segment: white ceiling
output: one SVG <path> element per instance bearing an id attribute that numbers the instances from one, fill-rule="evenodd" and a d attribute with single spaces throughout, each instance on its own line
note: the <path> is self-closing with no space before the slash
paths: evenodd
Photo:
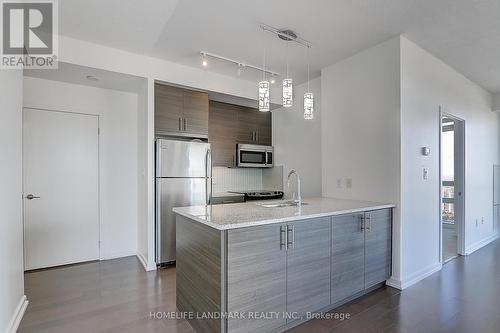
<path id="1" fill-rule="evenodd" d="M 139 93 L 147 83 L 145 78 L 93 68 L 60 62 L 59 61 L 57 70 L 35 69 L 24 70 L 22 75 L 26 76 L 45 79 L 95 87 L 99 88 L 108 89 L 134 93 Z M 87 76 L 92 76 L 97 78 L 97 81 L 88 80 Z"/>
<path id="2" fill-rule="evenodd" d="M 59 2 L 60 30 L 61 34 L 142 54 L 150 55 L 191 66 L 201 67 L 199 51 L 203 50 L 239 60 L 243 62 L 262 66 L 264 50 L 266 50 L 268 67 L 276 72 L 284 73 L 285 54 L 289 53 L 290 73 L 297 83 L 307 80 L 306 69 L 307 51 L 303 47 L 291 43 L 286 51 L 286 43 L 274 36 L 259 29 L 259 22 L 279 28 L 293 29 L 299 36 L 312 42 L 313 46 L 310 52 L 311 78 L 318 76 L 322 68 L 401 33 L 491 92 L 500 92 L 500 0 L 272 0 L 209 0 L 65 0 Z M 236 66 L 210 60 L 209 70 L 236 76 Z M 244 79 L 259 80 L 261 74 L 247 70 L 240 76 Z"/>

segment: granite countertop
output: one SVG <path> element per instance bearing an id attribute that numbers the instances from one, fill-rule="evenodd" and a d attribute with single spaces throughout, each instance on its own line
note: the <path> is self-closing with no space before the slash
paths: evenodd
<path id="1" fill-rule="evenodd" d="M 277 207 L 271 208 L 260 206 L 259 203 L 272 203 L 276 200 L 258 201 L 253 201 L 244 203 L 225 205 L 177 207 L 172 210 L 178 214 L 207 225 L 219 230 L 224 230 L 261 225 L 294 221 L 311 218 L 345 214 L 380 209 L 396 207 L 394 204 L 379 203 L 375 202 L 351 200 L 347 200 L 319 197 L 321 198 L 304 198 L 302 202 L 307 203 L 300 208 L 295 206 L 283 207 Z"/>

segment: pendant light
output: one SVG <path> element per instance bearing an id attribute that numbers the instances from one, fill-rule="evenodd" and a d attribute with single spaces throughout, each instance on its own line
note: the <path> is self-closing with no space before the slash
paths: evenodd
<path id="1" fill-rule="evenodd" d="M 270 103 L 269 82 L 264 80 L 259 82 L 259 91 L 258 89 L 259 97 L 259 111 L 263 112 L 267 112 L 270 111 Z"/>
<path id="2" fill-rule="evenodd" d="M 282 83 L 282 101 L 283 107 L 287 108 L 293 106 L 293 80 L 289 77 L 288 64 L 288 44 L 289 42 L 287 40 L 286 48 L 287 52 L 286 53 L 286 76 Z"/>
<path id="3" fill-rule="evenodd" d="M 264 45 L 263 68 L 263 80 L 259 82 L 258 92 L 259 110 L 259 111 L 264 112 L 269 112 L 270 110 L 270 86 L 269 81 L 266 80 L 266 58 L 265 45 Z"/>
<path id="4" fill-rule="evenodd" d="M 310 92 L 310 74 L 309 53 L 309 47 L 308 46 L 307 51 L 307 81 L 308 79 L 307 87 L 307 91 L 304 95 L 304 119 L 309 120 L 313 119 L 314 117 L 313 113 L 314 111 L 314 97 L 312 92 Z"/>

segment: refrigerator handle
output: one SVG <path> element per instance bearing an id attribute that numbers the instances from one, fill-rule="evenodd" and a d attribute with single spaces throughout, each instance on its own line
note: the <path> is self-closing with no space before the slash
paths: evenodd
<path id="1" fill-rule="evenodd" d="M 206 205 L 210 204 L 210 200 L 212 193 L 212 172 L 211 163 L 212 165 L 211 150 L 207 149 L 205 157 L 205 171 L 206 189 L 205 187 L 206 193 Z"/>

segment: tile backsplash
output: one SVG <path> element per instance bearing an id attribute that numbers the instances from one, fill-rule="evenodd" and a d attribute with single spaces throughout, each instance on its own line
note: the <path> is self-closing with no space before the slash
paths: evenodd
<path id="1" fill-rule="evenodd" d="M 224 192 L 234 190 L 282 190 L 283 175 L 282 166 L 275 166 L 277 167 L 267 169 L 251 168 L 237 168 L 213 167 L 212 171 L 213 181 L 213 192 L 216 193 Z"/>

